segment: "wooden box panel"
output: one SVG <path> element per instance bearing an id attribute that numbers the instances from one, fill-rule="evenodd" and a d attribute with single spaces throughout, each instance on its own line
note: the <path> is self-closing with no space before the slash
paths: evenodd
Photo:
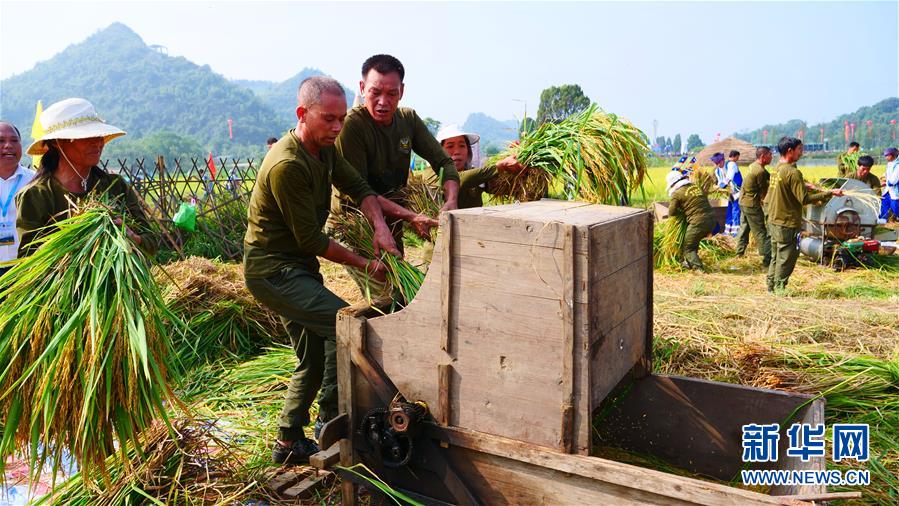
<path id="1" fill-rule="evenodd" d="M 367 320 L 368 351 L 407 398 L 426 401 L 437 419 L 453 426 L 501 436 L 571 453 L 590 453 L 590 413 L 610 390 L 647 354 L 646 344 L 651 327 L 651 214 L 642 210 L 546 200 L 538 202 L 456 211 L 442 217 L 441 227 L 428 275 L 417 297 L 403 311 Z"/>

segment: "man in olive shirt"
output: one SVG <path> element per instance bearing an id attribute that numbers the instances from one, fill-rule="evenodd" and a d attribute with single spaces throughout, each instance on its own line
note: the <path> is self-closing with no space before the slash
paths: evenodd
<path id="1" fill-rule="evenodd" d="M 864 183 L 874 190 L 877 195 L 880 195 L 881 191 L 881 183 L 879 178 L 870 172 L 871 169 L 874 164 L 874 158 L 868 155 L 862 155 L 858 160 L 856 173 L 850 175 L 847 177 L 858 180 Z"/>
<path id="2" fill-rule="evenodd" d="M 676 171 L 671 171 L 666 178 L 667 189 L 671 199 L 668 207 L 670 219 L 680 217 L 686 221 L 687 227 L 682 248 L 684 260 L 684 267 L 691 269 L 705 270 L 705 267 L 698 253 L 700 242 L 714 230 L 716 223 L 712 208 L 706 195 L 701 188 L 690 181 L 689 176 Z"/>
<path id="3" fill-rule="evenodd" d="M 844 153 L 842 153 L 837 157 L 838 177 L 851 177 L 852 169 L 850 164 L 847 159 L 848 156 L 858 152 L 860 149 L 860 144 L 854 141 L 849 144 L 848 150 Z"/>
<path id="4" fill-rule="evenodd" d="M 350 110 L 336 144 L 338 151 L 358 172 L 380 196 L 378 197 L 388 218 L 399 219 L 384 205 L 387 200 L 385 195 L 395 200 L 399 198 L 396 193 L 406 185 L 410 172 L 411 155 L 413 151 L 426 160 L 438 171 L 442 170 L 442 184 L 444 191 L 444 211 L 458 208 L 459 176 L 452 160 L 443 149 L 414 110 L 409 108 L 399 108 L 399 102 L 403 95 L 405 70 L 400 61 L 389 55 L 374 55 L 363 63 L 360 91 L 365 103 Z M 398 246 L 402 250 L 402 227 L 394 220 L 392 227 Z M 340 199 L 335 195 L 332 210 L 340 205 Z"/>
<path id="5" fill-rule="evenodd" d="M 758 147 L 756 151 L 756 161 L 750 165 L 743 180 L 742 192 L 739 201 L 741 212 L 741 227 L 738 237 L 748 237 L 749 231 L 755 236 L 759 255 L 763 257 L 763 265 L 768 268 L 771 258 L 771 247 L 762 203 L 765 198 L 769 184 L 770 176 L 766 168 L 772 162 L 772 153 L 769 147 Z M 736 252 L 737 256 L 742 256 L 745 252 L 747 244 L 739 242 Z"/>
<path id="6" fill-rule="evenodd" d="M 809 193 L 811 185 L 806 184 L 801 173 L 795 165 L 803 153 L 802 141 L 792 137 L 782 137 L 777 145 L 780 156 L 780 162 L 771 176 L 767 198 L 768 206 L 769 230 L 772 248 L 772 256 L 767 278 L 767 286 L 769 293 L 785 288 L 798 258 L 797 236 L 801 230 L 802 220 L 802 210 L 804 205 L 842 195 L 840 190 L 825 191 Z"/>
<path id="7" fill-rule="evenodd" d="M 279 422 L 279 435 L 272 451 L 275 463 L 297 464 L 318 450 L 317 445 L 305 436 L 303 427 L 309 423 L 309 409 L 320 386 L 319 419 L 323 422 L 336 415 L 337 390 L 335 348 L 337 311 L 348 304 L 324 287 L 317 256 L 362 270 L 383 282 L 386 269 L 379 261 L 364 258 L 341 246 L 321 231 L 329 214 L 332 183 L 356 202 L 373 225 L 375 250 L 399 255 L 374 192 L 333 146 L 346 115 L 345 95 L 340 84 L 333 79 L 319 76 L 304 80 L 298 91 L 297 125 L 268 150 L 261 166 L 248 208 L 248 226 L 245 238 L 244 268 L 246 285 L 253 296 L 281 316 L 297 355 L 298 363 L 291 380 Z M 437 224 L 428 219 L 430 227 Z"/>

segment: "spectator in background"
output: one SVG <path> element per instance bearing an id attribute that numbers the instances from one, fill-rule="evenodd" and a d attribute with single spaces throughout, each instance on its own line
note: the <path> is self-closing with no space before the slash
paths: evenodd
<path id="1" fill-rule="evenodd" d="M 19 164 L 22 156 L 21 135 L 16 126 L 8 122 L 0 121 L 0 262 L 7 262 L 17 258 L 17 251 L 19 244 L 19 237 L 16 229 L 17 209 L 14 197 L 18 191 L 30 183 L 35 178 L 35 172 Z M 0 276 L 10 268 L 0 263 Z"/>
<path id="2" fill-rule="evenodd" d="M 860 149 L 860 144 L 854 141 L 850 143 L 846 152 L 841 154 L 837 157 L 838 177 L 852 177 L 851 164 L 849 164 L 846 158 L 850 155 L 857 153 Z"/>
<path id="3" fill-rule="evenodd" d="M 749 233 L 748 229 L 744 230 L 744 235 L 739 235 L 741 218 L 741 211 L 739 206 L 739 202 L 743 181 L 738 165 L 740 154 L 738 150 L 731 150 L 728 155 L 728 160 L 725 164 L 725 178 L 730 190 L 728 197 L 728 203 L 727 216 L 725 226 L 725 233 L 738 238 L 737 250 L 745 250 L 749 239 Z"/>
<path id="4" fill-rule="evenodd" d="M 269 137 L 266 142 L 267 146 L 267 150 L 271 150 L 272 146 L 278 141 L 278 139 L 274 137 Z"/>
<path id="5" fill-rule="evenodd" d="M 899 149 L 892 147 L 885 150 L 883 154 L 887 161 L 885 175 L 883 179 L 883 191 L 880 218 L 885 220 L 889 218 L 891 212 L 894 219 L 899 220 L 899 159 Z"/>

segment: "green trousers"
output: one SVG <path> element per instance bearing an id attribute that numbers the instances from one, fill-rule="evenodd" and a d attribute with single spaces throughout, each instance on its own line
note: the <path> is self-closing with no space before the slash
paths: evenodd
<path id="1" fill-rule="evenodd" d="M 779 290 L 785 288 L 792 273 L 799 255 L 796 238 L 801 229 L 797 227 L 786 227 L 774 224 L 770 224 L 768 228 L 771 242 L 771 251 L 772 255 L 767 277 L 767 287 L 769 291 Z"/>
<path id="2" fill-rule="evenodd" d="M 337 415 L 336 324 L 337 311 L 349 305 L 325 287 L 321 275 L 296 268 L 286 268 L 274 276 L 263 279 L 246 279 L 247 288 L 256 299 L 279 315 L 287 331 L 298 360 L 290 381 L 279 421 L 279 440 L 294 441 L 305 437 L 303 429 L 310 421 L 309 410 L 320 388 L 319 415 L 326 422 Z"/>
<path id="3" fill-rule="evenodd" d="M 738 242 L 736 252 L 737 256 L 743 256 L 748 245 L 750 232 L 755 238 L 758 254 L 763 257 L 763 264 L 766 268 L 770 265 L 771 257 L 771 243 L 767 228 L 766 221 L 762 207 L 751 207 L 745 206 L 741 208 L 741 226 L 738 235 Z"/>
<path id="4" fill-rule="evenodd" d="M 696 224 L 688 224 L 685 234 L 683 245 L 683 255 L 685 261 L 691 269 L 704 269 L 704 265 L 698 254 L 699 247 L 701 240 L 708 236 L 714 228 L 716 223 L 713 217 L 709 217 L 704 223 Z"/>

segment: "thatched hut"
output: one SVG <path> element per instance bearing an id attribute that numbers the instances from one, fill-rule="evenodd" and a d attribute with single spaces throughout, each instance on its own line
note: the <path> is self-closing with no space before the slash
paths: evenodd
<path id="1" fill-rule="evenodd" d="M 755 153 L 756 147 L 751 143 L 732 137 L 727 138 L 704 147 L 697 156 L 697 166 L 712 166 L 713 164 L 709 159 L 715 152 L 722 152 L 726 157 L 732 149 L 740 152 L 739 166 L 747 166 L 755 161 Z"/>

